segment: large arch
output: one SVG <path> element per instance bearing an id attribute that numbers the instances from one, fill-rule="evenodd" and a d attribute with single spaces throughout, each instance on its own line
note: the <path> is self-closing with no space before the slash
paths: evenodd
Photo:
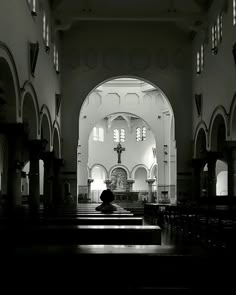
<path id="1" fill-rule="evenodd" d="M 86 166 L 88 155 L 88 140 L 91 132 L 96 123 L 105 118 L 111 116 L 116 116 L 116 114 L 122 114 L 135 116 L 143 120 L 148 127 L 152 132 L 156 141 L 154 150 L 162 151 L 165 145 L 165 154 L 167 155 L 167 159 L 162 159 L 163 156 L 159 153 L 159 168 L 160 174 L 158 178 L 160 186 L 162 185 L 172 187 L 173 183 L 176 189 L 176 149 L 174 117 L 173 110 L 168 99 L 158 87 L 151 83 L 146 83 L 143 79 L 138 81 L 146 86 L 145 90 L 150 88 L 153 96 L 155 94 L 155 101 L 152 96 L 150 102 L 151 103 L 153 112 L 150 112 L 150 105 L 142 97 L 138 99 L 139 103 L 135 107 L 130 103 L 126 104 L 125 100 L 127 95 L 120 96 L 118 92 L 115 98 L 114 95 L 117 93 L 106 93 L 101 98 L 101 89 L 105 84 L 109 86 L 109 82 L 100 83 L 95 89 L 96 91 L 91 90 L 84 103 L 79 115 L 79 125 L 78 156 L 78 172 L 77 176 L 78 182 L 78 187 L 86 184 L 87 180 L 85 179 L 86 171 Z M 100 103 L 96 107 L 95 115 L 91 113 L 94 112 L 94 106 L 90 104 L 90 98 L 92 99 L 94 92 L 96 95 L 98 91 Z M 106 105 L 102 100 L 107 98 L 107 94 L 113 94 L 113 100 L 119 96 L 119 100 L 115 99 L 115 107 L 108 99 Z M 146 93 L 140 86 L 139 94 L 144 96 Z M 124 77 L 128 80 L 136 80 L 134 77 Z M 132 95 L 132 91 L 127 90 L 127 93 L 134 99 Z M 166 133 L 165 139 L 162 135 L 160 137 L 160 132 Z M 172 171 L 174 160 L 175 162 L 175 168 L 173 174 Z M 109 79 L 110 83 L 113 84 L 113 79 Z M 123 101 L 123 104 L 117 104 L 119 101 Z M 128 168 L 131 170 L 135 164 Z M 176 193 L 174 193 L 174 200 L 176 197 Z M 164 163 L 168 161 L 168 166 Z M 160 173 L 165 169 L 165 173 Z M 118 77 L 119 83 L 120 83 L 120 77 Z M 128 123 L 128 128 L 130 131 L 130 127 Z M 146 174 L 149 175 L 150 171 Z"/>
<path id="2" fill-rule="evenodd" d="M 43 139 L 47 140 L 47 145 L 46 149 L 47 151 L 51 151 L 52 149 L 52 123 L 50 113 L 48 107 L 45 105 L 44 104 L 41 108 L 40 113 L 40 133 L 41 139 Z"/>
<path id="3" fill-rule="evenodd" d="M 16 66 L 14 60 L 13 56 L 8 48 L 4 43 L 0 42 L 0 94 L 1 92 L 0 98 L 1 102 L 0 117 L 0 121 L 6 123 L 12 123 L 19 122 L 20 96 L 20 88 L 19 79 Z"/>
<path id="4" fill-rule="evenodd" d="M 212 151 L 222 152 L 224 147 L 223 145 L 224 145 L 225 140 L 227 140 L 228 136 L 228 116 L 223 106 L 218 106 L 214 111 L 211 118 L 209 126 L 209 140 L 208 138 L 209 144 L 209 150 Z"/>

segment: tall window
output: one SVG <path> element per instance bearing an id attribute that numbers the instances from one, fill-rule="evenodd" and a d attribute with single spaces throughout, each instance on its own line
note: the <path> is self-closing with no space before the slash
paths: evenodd
<path id="1" fill-rule="evenodd" d="M 222 42 L 223 32 L 223 17 L 222 13 L 220 13 L 217 18 L 217 37 L 218 43 L 221 43 Z"/>
<path id="2" fill-rule="evenodd" d="M 56 46 L 57 45 L 54 45 L 53 52 L 53 58 L 56 71 L 57 72 L 59 72 L 59 61 L 58 52 Z"/>
<path id="3" fill-rule="evenodd" d="M 137 142 L 141 141 L 145 141 L 146 139 L 146 128 L 144 125 L 142 128 L 138 127 L 136 129 L 136 140 Z"/>
<path id="4" fill-rule="evenodd" d="M 125 142 L 125 129 L 121 128 L 123 129 L 117 130 L 119 129 L 114 129 L 113 134 L 113 138 L 114 142 Z"/>
<path id="5" fill-rule="evenodd" d="M 43 39 L 45 43 L 46 41 L 46 15 L 44 11 L 43 18 Z"/>
<path id="6" fill-rule="evenodd" d="M 212 54 L 217 54 L 218 49 L 217 46 L 217 26 L 215 23 L 212 27 Z"/>
<path id="7" fill-rule="evenodd" d="M 235 25 L 236 23 L 236 0 L 233 0 L 233 25 Z"/>
<path id="8" fill-rule="evenodd" d="M 200 64 L 200 52 L 197 52 L 197 62 L 196 60 L 197 68 L 197 74 L 199 75 L 201 73 Z"/>
<path id="9" fill-rule="evenodd" d="M 46 46 L 49 47 L 49 26 L 47 23 L 46 28 Z"/>
<path id="10" fill-rule="evenodd" d="M 94 141 L 98 141 L 103 142 L 104 140 L 104 129 L 100 127 L 94 127 L 93 130 L 93 139 Z"/>
<path id="11" fill-rule="evenodd" d="M 201 54 L 201 73 L 203 71 L 204 67 L 204 46 L 202 43 L 201 48 L 201 52 L 200 50 Z"/>

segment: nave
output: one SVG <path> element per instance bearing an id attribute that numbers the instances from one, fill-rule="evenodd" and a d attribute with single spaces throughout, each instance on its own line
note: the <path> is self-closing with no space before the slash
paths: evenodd
<path id="1" fill-rule="evenodd" d="M 152 222 L 150 216 L 137 217 L 131 212 L 117 205 L 117 213 L 105 214 L 94 210 L 97 204 L 79 204 L 75 206 L 59 207 L 49 211 L 41 208 L 38 215 L 32 215 L 26 205 L 23 211 L 10 217 L 2 212 L 1 217 L 1 254 L 3 286 L 13 279 L 22 291 L 28 293 L 33 291 L 42 292 L 46 289 L 53 292 L 65 290 L 69 294 L 74 290 L 86 294 L 93 292 L 109 294 L 195 294 L 201 292 L 213 292 L 230 288 L 230 282 L 227 277 L 230 273 L 230 267 L 234 262 L 234 256 L 205 247 L 190 237 L 185 235 L 184 229 L 178 224 L 169 225 L 167 218 L 160 227 Z M 9 292 L 14 286 L 10 283 L 8 287 Z M 161 223 L 161 219 L 157 218 L 155 223 Z"/>

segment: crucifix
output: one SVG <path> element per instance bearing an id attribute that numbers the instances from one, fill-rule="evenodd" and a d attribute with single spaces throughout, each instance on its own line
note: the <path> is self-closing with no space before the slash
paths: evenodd
<path id="1" fill-rule="evenodd" d="M 118 163 L 121 163 L 121 155 L 122 151 L 125 151 L 125 148 L 122 147 L 120 143 L 119 142 L 116 148 L 114 148 L 114 151 L 117 151 L 118 157 Z"/>

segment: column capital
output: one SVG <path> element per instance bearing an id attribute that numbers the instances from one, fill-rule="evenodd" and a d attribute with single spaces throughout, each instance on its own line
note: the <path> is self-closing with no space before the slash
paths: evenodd
<path id="1" fill-rule="evenodd" d="M 223 154 L 220 152 L 212 151 L 208 151 L 207 154 L 207 160 L 215 160 L 223 158 Z"/>
<path id="2" fill-rule="evenodd" d="M 136 181 L 133 179 L 127 179 L 127 183 L 130 184 L 132 184 Z"/>
<path id="3" fill-rule="evenodd" d="M 113 182 L 111 180 L 107 179 L 103 181 L 105 182 L 103 183 L 107 184 L 111 184 Z"/>
<path id="4" fill-rule="evenodd" d="M 146 182 L 149 184 L 153 184 L 156 180 L 154 177 L 154 179 L 150 178 L 145 180 L 147 181 Z"/>
<path id="5" fill-rule="evenodd" d="M 91 184 L 94 180 L 95 179 L 89 178 L 88 179 L 88 184 Z"/>

